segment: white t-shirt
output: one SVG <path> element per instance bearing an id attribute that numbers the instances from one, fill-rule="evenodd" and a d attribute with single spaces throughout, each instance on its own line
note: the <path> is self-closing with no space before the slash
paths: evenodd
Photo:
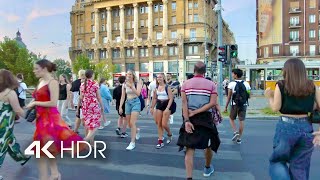
<path id="1" fill-rule="evenodd" d="M 148 89 L 151 91 L 150 97 L 153 97 L 154 90 L 156 89 L 156 81 L 152 81 L 149 85 Z"/>
<path id="2" fill-rule="evenodd" d="M 237 83 L 235 81 L 239 82 L 243 81 L 244 80 L 236 80 L 232 82 L 229 83 L 228 88 L 229 89 L 233 90 L 232 91 L 233 94 L 235 91 L 235 87 Z M 250 91 L 251 89 L 251 88 L 248 82 L 244 81 L 243 84 L 245 85 L 247 91 Z M 232 105 L 235 105 L 235 102 L 232 101 Z"/>
<path id="3" fill-rule="evenodd" d="M 19 84 L 18 91 L 20 95 L 19 96 L 20 99 L 26 99 L 26 93 L 27 85 L 23 82 L 19 81 Z"/>

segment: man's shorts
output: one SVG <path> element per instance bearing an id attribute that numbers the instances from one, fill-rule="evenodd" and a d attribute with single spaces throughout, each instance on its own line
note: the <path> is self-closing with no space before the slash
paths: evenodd
<path id="1" fill-rule="evenodd" d="M 232 105 L 230 115 L 230 119 L 235 120 L 237 117 L 238 115 L 238 119 L 241 121 L 244 121 L 246 117 L 246 112 L 247 106 L 243 106 L 241 107 L 234 105 Z"/>
<path id="2" fill-rule="evenodd" d="M 131 99 L 127 99 L 126 103 L 125 104 L 125 114 L 127 115 L 131 115 L 132 112 L 141 112 L 141 105 L 139 97 L 138 97 Z"/>

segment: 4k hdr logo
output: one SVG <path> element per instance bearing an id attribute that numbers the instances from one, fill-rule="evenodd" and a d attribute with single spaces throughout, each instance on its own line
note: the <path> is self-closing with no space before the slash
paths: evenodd
<path id="1" fill-rule="evenodd" d="M 60 154 L 62 159 L 64 156 L 64 152 L 69 152 L 70 155 L 71 153 L 71 158 L 75 158 L 82 159 L 89 157 L 92 152 L 92 148 L 94 151 L 94 158 L 97 158 L 97 152 L 99 153 L 102 158 L 106 158 L 104 154 L 102 153 L 106 150 L 106 146 L 105 142 L 101 141 L 96 141 L 95 140 L 93 148 L 88 142 L 84 141 L 79 141 L 75 142 L 71 142 L 71 147 L 67 148 L 63 147 L 65 146 L 63 142 L 61 142 L 61 150 Z M 53 141 L 48 141 L 41 149 L 40 142 L 41 141 L 34 141 L 25 149 L 24 154 L 27 155 L 35 155 L 36 158 L 40 158 L 41 150 L 48 158 L 52 158 L 51 159 L 55 158 L 48 150 L 48 148 L 55 142 Z M 88 147 L 89 151 L 88 154 L 84 155 L 80 155 L 79 148 L 80 148 L 80 144 L 84 144 Z M 103 147 L 102 149 L 97 149 L 97 145 L 102 143 Z M 78 151 L 75 153 L 75 149 Z M 34 152 L 34 148 L 35 146 L 35 150 Z M 76 154 L 76 157 L 74 157 L 75 155 Z M 73 147 L 75 147 L 76 144 L 76 148 Z"/>

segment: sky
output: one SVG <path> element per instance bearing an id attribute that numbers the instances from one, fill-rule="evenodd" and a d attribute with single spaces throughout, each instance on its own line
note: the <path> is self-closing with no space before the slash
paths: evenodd
<path id="1" fill-rule="evenodd" d="M 23 41 L 29 50 L 37 54 L 46 55 L 48 59 L 54 59 L 61 58 L 67 60 L 69 60 L 68 48 L 70 47 L 71 39 L 70 10 L 75 1 L 76 0 L 4 0 L 0 0 L 0 40 L 6 36 L 14 38 L 18 29 L 21 31 Z M 248 62 L 255 62 L 256 56 L 256 34 L 255 29 L 256 25 L 255 10 L 255 0 L 222 0 L 222 5 L 224 9 L 223 13 L 223 17 L 230 27 L 234 34 L 237 43 L 239 47 L 239 57 L 242 61 L 248 59 Z"/>

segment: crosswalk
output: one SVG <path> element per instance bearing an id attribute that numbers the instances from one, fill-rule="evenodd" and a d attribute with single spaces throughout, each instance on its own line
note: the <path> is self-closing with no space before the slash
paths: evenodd
<path id="1" fill-rule="evenodd" d="M 106 159 L 93 159 L 92 157 L 82 160 L 66 158 L 59 161 L 59 167 L 62 174 L 64 175 L 62 179 L 75 179 L 76 176 L 78 180 L 89 179 L 97 177 L 102 177 L 102 179 L 114 180 L 125 179 L 150 179 L 154 180 L 163 179 L 185 179 L 184 152 L 178 152 L 178 147 L 176 143 L 182 120 L 176 117 L 174 123 L 170 125 L 175 139 L 168 146 L 167 144 L 161 149 L 156 149 L 157 137 L 157 128 L 150 116 L 144 115 L 139 119 L 137 124 L 141 131 L 141 138 L 136 143 L 136 148 L 132 151 L 125 151 L 130 141 L 130 136 L 122 139 L 115 133 L 116 125 L 116 115 L 110 115 L 108 118 L 112 120 L 111 124 L 98 132 L 95 140 L 103 141 L 107 143 Z M 194 164 L 193 179 L 208 179 L 227 180 L 231 179 L 244 180 L 255 180 L 254 176 L 245 169 L 241 170 L 242 162 L 242 158 L 240 150 L 240 146 L 233 143 L 230 138 L 230 132 L 228 128 L 222 124 L 218 128 L 221 140 L 220 148 L 214 158 L 213 162 L 216 172 L 209 178 L 203 178 L 204 155 L 202 150 L 197 150 L 195 154 Z M 21 130 L 15 134 L 19 141 L 24 143 L 31 142 L 32 132 L 31 127 L 30 132 Z M 33 173 L 27 173 L 27 177 L 31 179 L 37 176 Z M 236 172 L 234 166 L 240 167 Z M 79 131 L 83 135 L 83 128 Z M 34 160 L 30 163 L 35 166 Z M 130 135 L 130 128 L 127 133 Z"/>

